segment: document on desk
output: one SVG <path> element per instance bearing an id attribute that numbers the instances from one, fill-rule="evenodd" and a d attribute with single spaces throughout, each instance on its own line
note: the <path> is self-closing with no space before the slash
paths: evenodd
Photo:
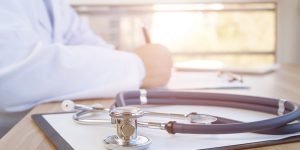
<path id="1" fill-rule="evenodd" d="M 261 75 L 273 72 L 277 70 L 280 66 L 279 64 L 269 64 L 265 65 L 251 66 L 251 65 L 246 67 L 242 66 L 238 67 L 239 66 L 225 66 L 222 62 L 218 61 L 208 60 L 210 61 L 200 60 L 190 60 L 192 61 L 179 62 L 174 65 L 174 68 L 178 71 L 193 71 L 193 72 L 197 71 L 201 72 L 206 71 L 214 71 L 233 72 L 237 73 L 246 74 Z"/>
<path id="2" fill-rule="evenodd" d="M 229 74 L 228 74 L 223 73 L 223 74 L 216 72 L 179 72 L 175 71 L 172 75 L 170 80 L 166 87 L 167 89 L 178 90 L 199 90 L 220 89 L 246 89 L 250 88 L 243 80 L 241 76 L 237 75 L 233 75 L 240 79 L 236 80 L 232 80 L 232 73 L 230 77 Z"/>
<path id="3" fill-rule="evenodd" d="M 165 149 L 180 150 L 185 149 L 185 150 L 208 149 L 222 148 L 227 147 L 226 149 L 257 147 L 259 145 L 266 145 L 263 143 L 271 142 L 275 144 L 286 138 L 291 137 L 299 136 L 300 132 L 294 134 L 282 135 L 267 135 L 251 133 L 227 134 L 168 134 L 165 130 L 143 128 L 141 126 L 138 130 L 138 134 L 145 136 L 152 139 L 152 145 L 150 146 L 150 150 L 158 150 Z M 68 144 L 71 148 L 69 149 L 84 150 L 104 150 L 103 140 L 107 137 L 116 134 L 116 128 L 112 125 L 82 125 L 75 123 L 72 119 L 73 113 L 64 113 L 60 114 L 52 114 L 38 115 L 48 124 L 43 124 L 43 127 L 39 125 L 41 129 L 46 126 L 53 128 L 54 132 L 48 133 L 51 140 L 54 141 L 53 138 L 58 137 L 54 133 L 58 134 L 62 139 L 58 141 L 56 140 L 56 146 L 58 145 L 66 149 Z M 184 113 L 196 112 L 200 113 L 207 114 L 248 122 L 270 118 L 275 116 L 269 114 L 246 110 L 230 108 L 205 106 L 184 106 L 151 106 L 143 107 L 144 110 L 159 112 Z M 174 118 L 157 118 L 148 116 L 140 119 L 140 121 L 150 121 L 167 122 L 173 120 L 180 122 L 186 123 L 186 121 L 178 120 Z M 109 119 L 107 114 L 100 117 Z M 50 129 L 43 129 L 46 133 Z M 37 122 L 38 119 L 33 119 Z M 245 145 L 244 147 L 240 145 Z"/>

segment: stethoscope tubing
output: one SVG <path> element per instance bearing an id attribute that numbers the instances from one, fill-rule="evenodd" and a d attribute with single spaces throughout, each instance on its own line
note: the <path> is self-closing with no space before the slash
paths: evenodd
<path id="1" fill-rule="evenodd" d="M 249 132 L 269 134 L 288 134 L 298 132 L 300 131 L 300 123 L 288 124 L 295 121 L 300 118 L 300 110 L 297 104 L 285 100 L 284 107 L 284 111 L 282 115 L 274 118 L 259 121 L 249 122 L 246 123 L 224 118 L 219 123 L 226 123 L 224 124 L 213 124 L 209 125 L 193 124 L 186 124 L 170 121 L 166 126 L 166 130 L 170 133 L 201 134 L 227 134 Z M 193 92 L 162 91 L 147 91 L 147 104 L 152 105 L 200 105 L 217 106 L 237 108 L 245 109 L 275 114 L 278 112 L 280 100 L 277 99 L 260 97 L 228 94 Z M 117 107 L 129 105 L 140 105 L 140 91 L 131 91 L 118 94 L 115 105 Z"/>

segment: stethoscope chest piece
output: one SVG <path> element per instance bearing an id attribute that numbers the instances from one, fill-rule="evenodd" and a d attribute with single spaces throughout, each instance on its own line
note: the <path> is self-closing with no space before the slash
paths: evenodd
<path id="1" fill-rule="evenodd" d="M 137 118 L 138 118 L 144 115 L 144 112 L 140 109 L 136 107 L 118 107 L 109 112 L 112 120 L 111 120 L 113 124 L 116 124 L 117 134 L 117 135 L 110 136 L 108 137 L 103 141 L 106 148 L 109 149 L 119 149 L 124 150 L 128 149 L 133 150 L 139 150 L 148 149 L 152 142 L 152 140 L 148 138 L 143 136 L 137 135 Z"/>

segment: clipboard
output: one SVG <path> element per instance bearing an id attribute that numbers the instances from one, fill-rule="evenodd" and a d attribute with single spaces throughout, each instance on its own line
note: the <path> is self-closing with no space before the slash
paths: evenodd
<path id="1" fill-rule="evenodd" d="M 71 115 L 74 113 L 70 112 L 72 113 L 61 112 L 63 113 L 56 113 L 36 114 L 32 115 L 32 119 L 36 125 L 37 125 L 50 141 L 54 144 L 57 149 L 64 150 L 70 150 L 77 149 L 69 142 L 64 137 L 47 119 L 47 116 L 55 116 L 66 115 Z M 231 150 L 240 149 L 253 148 L 267 146 L 281 144 L 300 141 L 300 133 L 297 135 L 295 135 L 276 140 L 271 140 L 256 142 L 242 144 L 238 144 L 225 146 L 221 146 L 206 148 L 203 149 L 207 150 L 215 149 L 220 150 Z M 102 149 L 98 147 L 97 147 L 96 149 Z M 82 137 L 80 138 L 84 139 L 86 138 Z M 154 141 L 158 139 L 153 138 L 155 139 Z M 151 145 L 150 148 L 152 150 Z M 190 148 L 186 148 L 184 149 L 188 149 Z M 74 136 L 76 136 L 75 133 Z M 101 142 L 101 140 L 98 141 Z M 104 147 L 101 148 L 104 149 Z"/>

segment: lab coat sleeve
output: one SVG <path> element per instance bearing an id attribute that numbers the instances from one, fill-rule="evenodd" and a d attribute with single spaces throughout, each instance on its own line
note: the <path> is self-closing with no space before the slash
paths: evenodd
<path id="1" fill-rule="evenodd" d="M 130 90 L 135 90 L 139 88 L 144 76 L 144 71 L 143 64 L 139 58 L 134 54 L 118 51 L 100 51 L 101 47 L 85 46 L 69 46 L 57 44 L 48 45 L 38 44 L 33 50 L 27 49 L 31 51 L 29 55 L 18 61 L 10 65 L 0 69 L 0 79 L 1 83 L 0 88 L 1 101 L 0 102 L 1 110 L 8 112 L 22 111 L 30 108 L 35 105 L 45 102 L 56 100 L 71 99 L 97 98 L 114 97 L 119 91 Z"/>
<path id="2" fill-rule="evenodd" d="M 35 31 L 31 24 L 30 20 L 26 14 L 29 12 L 22 11 L 22 6 L 11 1 L 7 1 L 11 6 L 6 5 L 0 6 L 0 15 L 1 19 L 0 28 L 0 95 L 0 112 L 17 112 L 27 110 L 38 104 L 46 102 L 67 99 L 103 98 L 108 97 L 114 97 L 119 91 L 128 90 L 134 90 L 138 89 L 145 75 L 145 72 L 143 64 L 139 57 L 131 53 L 111 50 L 107 50 L 108 47 L 90 44 L 82 41 L 74 45 L 67 45 L 63 43 L 53 43 L 41 42 L 40 37 Z M 79 39 L 71 42 L 79 41 Z"/>

